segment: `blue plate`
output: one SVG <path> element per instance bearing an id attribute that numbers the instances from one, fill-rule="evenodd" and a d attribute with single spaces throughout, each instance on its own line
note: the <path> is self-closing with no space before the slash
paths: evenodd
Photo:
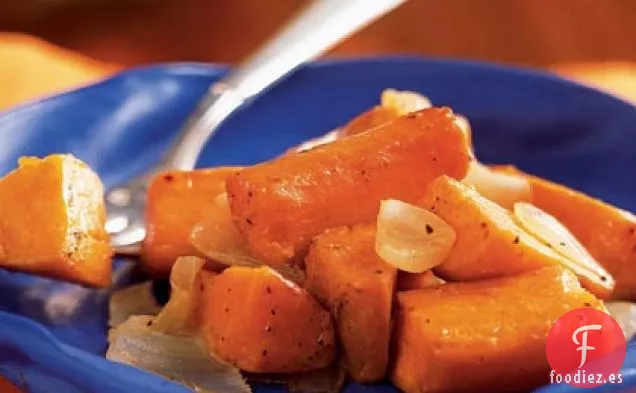
<path id="1" fill-rule="evenodd" d="M 540 73 L 472 63 L 401 58 L 327 62 L 311 64 L 233 117 L 208 144 L 199 166 L 227 164 L 252 164 L 273 157 L 290 146 L 334 128 L 377 102 L 381 90 L 388 87 L 424 92 L 436 105 L 448 105 L 471 120 L 478 157 L 487 162 L 513 163 L 526 170 L 564 183 L 636 212 L 636 183 L 632 174 L 636 168 L 636 107 L 595 91 Z M 117 184 L 151 167 L 158 160 L 181 123 L 209 84 L 226 72 L 225 68 L 206 65 L 178 64 L 131 70 L 97 85 L 19 107 L 0 116 L 0 175 L 14 168 L 18 156 L 72 152 L 97 170 L 108 187 Z M 135 369 L 110 362 L 100 357 L 105 351 L 107 293 L 20 274 L 0 271 L 0 373 L 38 393 L 188 392 L 183 387 Z M 625 364 L 625 385 L 598 387 L 599 392 L 620 392 L 636 388 L 636 348 L 631 346 Z M 347 387 L 346 393 L 380 393 L 396 391 L 391 386 L 365 387 L 353 384 Z M 117 261 L 117 281 L 124 282 L 131 263 Z M 575 389 L 565 386 L 549 386 L 542 392 L 570 392 Z M 257 387 L 258 392 L 281 392 L 279 387 Z"/>

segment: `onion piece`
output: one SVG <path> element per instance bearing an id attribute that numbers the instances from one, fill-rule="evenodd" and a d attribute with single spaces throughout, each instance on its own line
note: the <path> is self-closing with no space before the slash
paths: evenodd
<path id="1" fill-rule="evenodd" d="M 251 263 L 256 261 L 250 255 L 246 240 L 235 225 L 233 221 L 229 205 L 228 197 L 226 193 L 221 193 L 215 197 L 203 216 L 200 222 L 196 224 L 191 233 L 189 241 L 197 250 L 207 257 L 217 262 L 227 265 L 233 265 L 239 263 Z"/>
<path id="2" fill-rule="evenodd" d="M 462 181 L 463 184 L 474 187 L 481 195 L 507 209 L 512 209 L 515 202 L 524 201 L 530 201 L 532 196 L 532 190 L 530 182 L 525 178 L 511 174 L 495 172 L 477 161 L 472 161 L 466 176 Z"/>
<path id="3" fill-rule="evenodd" d="M 109 303 L 109 326 L 114 327 L 124 322 L 130 317 L 136 315 L 155 315 L 159 313 L 161 308 L 154 296 L 152 288 L 152 281 L 147 281 L 142 283 L 136 284 L 115 292 L 111 295 Z"/>
<path id="4" fill-rule="evenodd" d="M 609 313 L 617 322 L 621 327 L 625 335 L 626 341 L 631 341 L 636 335 L 636 304 L 631 302 L 624 302 L 605 302 L 605 305 Z"/>
<path id="5" fill-rule="evenodd" d="M 190 243 L 201 253 L 206 257 L 225 266 L 236 266 L 255 267 L 264 266 L 263 262 L 251 256 L 246 240 L 236 227 L 233 221 L 226 193 L 222 193 L 215 198 L 201 220 L 193 229 L 190 235 Z M 272 266 L 272 268 L 296 283 L 302 284 L 306 277 L 301 269 L 291 266 Z"/>
<path id="6" fill-rule="evenodd" d="M 524 229 L 571 262 L 567 267 L 577 274 L 585 287 L 596 295 L 603 298 L 610 294 L 615 285 L 614 279 L 565 226 L 552 215 L 527 202 L 516 202 L 513 209 L 515 219 Z"/>
<path id="7" fill-rule="evenodd" d="M 408 91 L 400 91 L 393 89 L 385 89 L 381 95 L 381 105 L 386 108 L 395 110 L 399 115 L 403 115 L 421 110 L 432 107 L 431 101 L 426 97 L 416 92 Z"/>
<path id="8" fill-rule="evenodd" d="M 379 213 L 377 217 L 377 229 L 375 243 L 376 253 L 386 262 L 400 270 L 412 273 L 420 273 L 430 269 L 442 263 L 454 245 L 456 237 L 455 230 L 440 218 L 434 214 L 422 208 L 397 200 L 385 200 L 381 202 Z"/>
<path id="9" fill-rule="evenodd" d="M 133 366 L 183 384 L 200 393 L 251 393 L 251 389 L 241 376 L 240 371 L 236 368 L 219 362 L 206 351 L 196 338 L 174 336 L 158 332 L 147 326 L 153 321 L 151 316 L 138 316 L 130 318 L 109 333 L 109 347 L 106 357 L 113 361 Z"/>
<path id="10" fill-rule="evenodd" d="M 196 327 L 196 314 L 199 301 L 200 273 L 206 262 L 198 257 L 179 257 L 173 266 L 170 277 L 171 291 L 170 299 L 153 321 L 152 325 L 152 329 L 158 332 L 177 335 L 186 335 L 191 334 Z"/>

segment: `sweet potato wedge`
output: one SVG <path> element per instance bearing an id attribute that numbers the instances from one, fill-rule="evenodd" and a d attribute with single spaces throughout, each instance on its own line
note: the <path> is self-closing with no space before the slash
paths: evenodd
<path id="1" fill-rule="evenodd" d="M 563 258 L 530 235 L 517 225 L 508 211 L 482 196 L 472 189 L 449 177 L 441 176 L 431 184 L 424 198 L 419 201 L 419 205 L 438 215 L 455 229 L 457 237 L 453 248 L 444 262 L 434 270 L 439 276 L 454 281 L 471 281 L 517 274 L 522 272 L 559 264 Z"/>
<path id="2" fill-rule="evenodd" d="M 108 236 L 105 230 L 105 213 L 102 183 L 96 174 L 85 164 L 71 155 L 52 155 L 45 158 L 24 157 L 19 160 L 19 167 L 0 180 L 0 266 L 13 270 L 37 274 L 95 287 L 107 287 L 111 281 L 111 249 Z"/>
<path id="3" fill-rule="evenodd" d="M 149 185 L 146 209 L 147 234 L 143 244 L 142 261 L 144 268 L 153 275 L 168 277 L 172 266 L 177 258 L 181 256 L 200 256 L 199 252 L 190 244 L 189 237 L 193 228 L 201 218 L 206 208 L 217 195 L 225 191 L 225 181 L 228 176 L 241 168 L 227 167 L 197 170 L 187 172 L 181 171 L 171 171 L 162 173 L 155 176 Z"/>
<path id="4" fill-rule="evenodd" d="M 395 349 L 395 360 L 392 376 L 393 383 L 407 393 L 432 392 L 480 392 L 527 391 L 546 382 L 550 370 L 545 353 L 546 338 L 553 322 L 566 312 L 576 308 L 589 307 L 604 310 L 602 303 L 581 287 L 576 276 L 568 270 L 560 267 L 551 267 L 515 276 L 470 283 L 449 283 L 436 288 L 398 293 L 393 342 Z"/>
<path id="5" fill-rule="evenodd" d="M 399 113 L 394 109 L 381 106 L 376 106 L 368 111 L 361 114 L 353 119 L 342 128 L 341 132 L 343 136 L 348 136 L 357 134 L 364 132 L 392 121 L 400 117 Z"/>
<path id="6" fill-rule="evenodd" d="M 471 188 L 443 175 L 431 184 L 426 196 L 420 201 L 420 205 L 438 215 L 455 229 L 457 236 L 455 244 L 445 261 L 433 270 L 442 278 L 454 281 L 468 281 L 512 275 L 553 265 L 560 265 L 573 269 L 579 276 L 585 286 L 598 296 L 608 297 L 613 289 L 600 284 L 592 277 L 587 276 L 588 270 L 577 270 L 577 265 L 524 230 L 516 222 L 510 212 L 479 194 Z"/>
<path id="7" fill-rule="evenodd" d="M 335 335 L 331 317 L 308 292 L 292 282 L 285 279 L 268 267 L 255 268 L 239 267 L 230 267 L 218 275 L 204 272 L 202 276 L 202 305 L 201 309 L 202 333 L 209 346 L 218 356 L 243 370 L 256 373 L 283 373 L 307 371 L 325 367 L 333 362 L 335 355 Z"/>
<path id="8" fill-rule="evenodd" d="M 373 225 L 360 225 L 352 228 L 342 227 L 328 230 L 313 241 L 306 259 L 307 280 L 304 286 L 323 303 L 328 306 L 335 320 L 346 365 L 353 379 L 359 382 L 377 382 L 385 376 L 389 352 L 391 312 L 396 275 L 396 269 L 384 263 L 374 251 L 375 229 Z"/>
<path id="9" fill-rule="evenodd" d="M 526 174 L 510 166 L 506 167 L 495 167 L 496 171 L 503 171 L 525 177 L 531 182 L 533 204 L 551 214 L 567 227 L 587 249 L 610 273 L 616 279 L 616 286 L 612 298 L 617 299 L 636 300 L 636 215 L 608 204 L 598 199 L 541 178 Z"/>
<path id="10" fill-rule="evenodd" d="M 422 196 L 429 182 L 441 174 L 461 179 L 465 174 L 471 157 L 464 133 L 456 126 L 452 112 L 448 108 L 426 110 L 407 115 L 367 132 L 347 137 L 302 153 L 286 155 L 275 160 L 242 170 L 227 180 L 227 190 L 236 224 L 247 239 L 253 255 L 270 264 L 280 264 L 299 259 L 304 255 L 312 238 L 328 228 L 371 221 L 375 218 L 381 199 L 392 198 L 413 202 Z"/>

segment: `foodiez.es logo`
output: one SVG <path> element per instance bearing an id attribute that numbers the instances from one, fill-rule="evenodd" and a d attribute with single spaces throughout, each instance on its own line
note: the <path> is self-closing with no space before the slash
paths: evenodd
<path id="1" fill-rule="evenodd" d="M 570 311 L 559 318 L 552 327 L 548 335 L 546 346 L 546 353 L 548 361 L 551 367 L 550 378 L 551 383 L 565 383 L 578 387 L 595 387 L 606 383 L 617 384 L 622 383 L 623 376 L 619 372 L 626 354 L 626 342 L 623 331 L 616 321 L 609 315 L 601 311 L 591 308 L 581 308 Z"/>

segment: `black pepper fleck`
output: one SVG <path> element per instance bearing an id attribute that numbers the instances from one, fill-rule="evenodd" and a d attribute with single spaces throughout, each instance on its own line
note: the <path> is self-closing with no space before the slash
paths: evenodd
<path id="1" fill-rule="evenodd" d="M 564 242 L 560 242 L 559 244 L 564 247 L 566 246 L 566 243 Z"/>
<path id="2" fill-rule="evenodd" d="M 481 222 L 480 225 L 482 228 L 486 228 L 487 226 L 488 225 L 484 222 Z"/>
<path id="3" fill-rule="evenodd" d="M 270 324 L 268 323 L 265 328 L 265 332 L 269 333 L 270 332 L 272 331 L 272 328 Z"/>
<path id="4" fill-rule="evenodd" d="M 376 274 L 380 275 L 384 273 L 383 272 L 382 270 L 376 270 L 375 273 Z"/>
<path id="5" fill-rule="evenodd" d="M 276 315 L 276 311 L 275 309 L 271 309 L 270 313 L 273 317 L 274 316 Z"/>
<path id="6" fill-rule="evenodd" d="M 549 243 L 545 243 L 545 245 L 549 248 L 553 248 L 553 246 Z"/>
<path id="7" fill-rule="evenodd" d="M 253 225 L 253 221 L 249 218 L 246 218 L 245 220 L 248 225 Z"/>
<path id="8" fill-rule="evenodd" d="M 251 191 L 248 191 L 248 197 L 251 197 L 249 198 L 253 197 L 254 193 L 253 195 L 253 191 L 249 190 Z"/>
<path id="9" fill-rule="evenodd" d="M 271 287 L 267 286 L 266 285 L 266 290 L 267 294 L 271 294 L 272 292 Z"/>
<path id="10" fill-rule="evenodd" d="M 608 277 L 604 276 L 599 277 L 602 279 L 600 280 L 604 282 L 607 281 L 607 278 Z"/>
<path id="11" fill-rule="evenodd" d="M 519 236 L 516 236 L 514 240 L 513 239 L 513 244 L 518 244 L 520 240 Z"/>
<path id="12" fill-rule="evenodd" d="M 431 225 L 427 224 L 426 223 L 425 230 L 426 228 L 426 232 L 427 234 L 431 234 L 435 231 L 434 230 Z"/>
<path id="13" fill-rule="evenodd" d="M 147 322 L 146 326 L 148 327 L 152 326 L 153 322 L 152 320 L 151 320 Z"/>
<path id="14" fill-rule="evenodd" d="M 164 175 L 164 180 L 168 182 L 172 182 L 174 180 L 174 176 L 170 174 Z"/>

